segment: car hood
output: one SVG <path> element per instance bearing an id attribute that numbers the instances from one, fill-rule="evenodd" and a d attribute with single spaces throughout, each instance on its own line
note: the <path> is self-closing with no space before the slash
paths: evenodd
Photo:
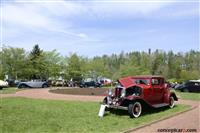
<path id="1" fill-rule="evenodd" d="M 126 77 L 124 78 L 120 78 L 118 81 L 123 87 L 128 88 L 132 86 L 136 85 L 133 81 L 131 77 Z"/>
<path id="2" fill-rule="evenodd" d="M 118 81 L 124 88 L 128 88 L 133 86 L 137 86 L 143 88 L 150 88 L 150 86 L 148 85 L 140 84 L 136 84 L 133 79 L 132 77 L 124 77 L 126 78 L 120 78 Z"/>

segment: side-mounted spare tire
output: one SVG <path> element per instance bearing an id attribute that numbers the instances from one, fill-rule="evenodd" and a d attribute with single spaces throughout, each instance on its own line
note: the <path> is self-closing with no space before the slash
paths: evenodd
<path id="1" fill-rule="evenodd" d="M 142 112 L 142 106 L 141 102 L 137 101 L 136 102 L 129 104 L 128 108 L 128 112 L 131 118 L 136 118 L 140 116 Z"/>
<path id="2" fill-rule="evenodd" d="M 105 97 L 102 103 L 103 105 L 107 105 L 108 104 L 107 97 Z M 111 111 L 112 109 L 107 107 L 106 106 L 105 111 Z"/>

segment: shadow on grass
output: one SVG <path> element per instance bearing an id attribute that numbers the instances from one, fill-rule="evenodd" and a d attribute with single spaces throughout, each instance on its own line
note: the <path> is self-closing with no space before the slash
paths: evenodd
<path id="1" fill-rule="evenodd" d="M 157 108 L 147 107 L 143 108 L 142 114 L 141 115 L 143 116 L 157 113 L 169 110 L 171 109 L 167 106 L 165 107 Z M 108 113 L 105 113 L 105 117 L 106 116 L 110 114 L 107 112 L 111 112 L 109 113 L 121 116 L 129 116 L 129 114 L 127 110 L 114 109 L 110 109 L 110 111 L 105 111 Z M 175 109 L 177 106 L 174 106 Z"/>

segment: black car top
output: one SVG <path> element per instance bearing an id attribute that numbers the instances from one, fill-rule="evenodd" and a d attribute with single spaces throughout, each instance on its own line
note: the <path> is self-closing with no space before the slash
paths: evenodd
<path id="1" fill-rule="evenodd" d="M 192 92 L 200 92 L 200 82 L 198 81 L 188 81 L 183 84 L 177 87 L 176 89 L 183 91 Z"/>

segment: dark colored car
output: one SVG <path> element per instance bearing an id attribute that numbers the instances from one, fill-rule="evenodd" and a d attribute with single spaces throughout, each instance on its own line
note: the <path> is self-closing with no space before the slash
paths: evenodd
<path id="1" fill-rule="evenodd" d="M 175 103 L 178 99 L 175 93 L 170 91 L 169 86 L 165 83 L 165 79 L 161 76 L 129 76 L 131 77 L 127 77 L 119 79 L 118 81 L 120 84 L 120 86 L 116 87 L 113 95 L 111 90 L 108 95 L 108 96 L 104 98 L 103 103 L 104 106 L 105 104 L 106 110 L 108 110 L 112 108 L 117 109 L 127 110 L 131 118 L 132 117 L 139 117 L 144 109 L 147 107 L 159 108 L 161 107 L 168 106 L 172 109 L 174 107 Z"/>
<path id="2" fill-rule="evenodd" d="M 180 85 L 174 89 L 179 90 L 182 92 L 198 92 L 199 94 L 200 90 L 200 82 L 198 81 L 189 81 L 185 83 Z"/>
<path id="3" fill-rule="evenodd" d="M 101 83 L 94 81 L 82 81 L 80 85 L 81 88 L 93 87 L 98 88 L 96 87 L 101 87 Z"/>
<path id="4" fill-rule="evenodd" d="M 8 79 L 5 81 L 7 81 L 9 86 L 11 87 L 15 87 L 19 85 L 18 84 L 21 82 L 18 80 L 12 79 Z"/>

